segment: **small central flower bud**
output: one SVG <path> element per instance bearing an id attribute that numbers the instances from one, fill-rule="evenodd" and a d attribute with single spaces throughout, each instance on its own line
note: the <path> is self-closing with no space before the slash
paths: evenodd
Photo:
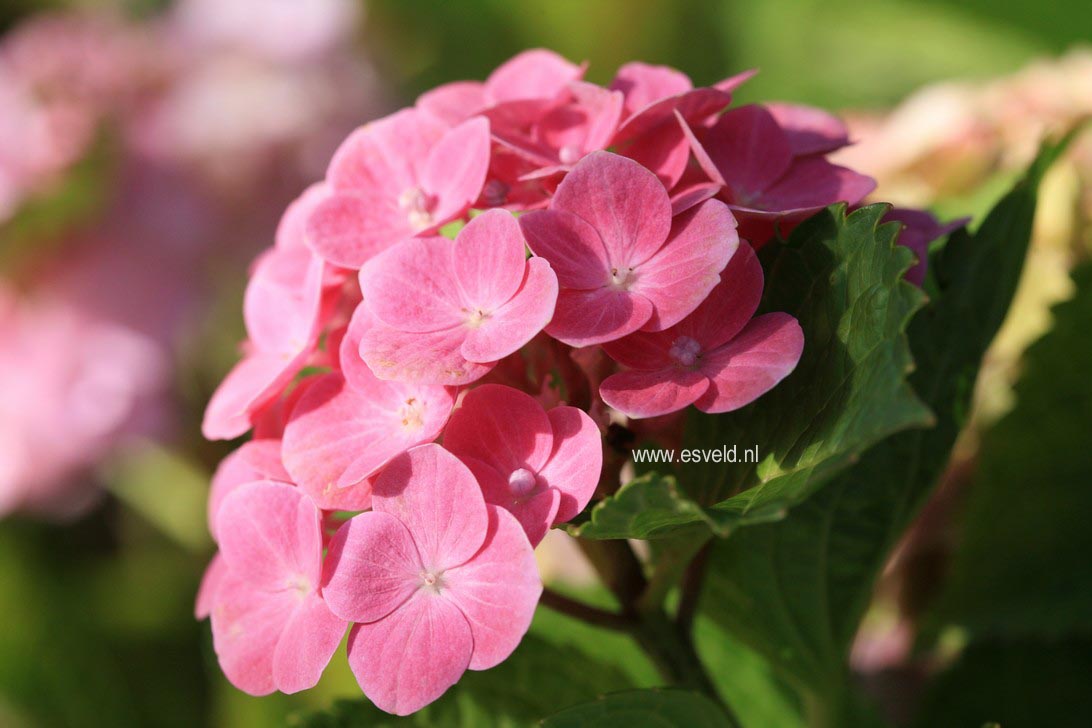
<path id="1" fill-rule="evenodd" d="M 632 279 L 633 269 L 628 267 L 613 267 L 610 272 L 611 274 L 611 285 L 617 288 L 627 288 L 627 283 L 632 283 Z"/>
<path id="2" fill-rule="evenodd" d="M 407 214 L 411 226 L 416 230 L 422 230 L 432 226 L 433 218 L 431 211 L 432 201 L 419 187 L 412 187 L 403 191 L 398 198 L 398 205 L 400 210 Z"/>
<path id="3" fill-rule="evenodd" d="M 482 197 L 484 202 L 491 207 L 498 207 L 503 205 L 507 202 L 508 194 L 510 189 L 508 185 L 500 180 L 492 179 L 487 182 L 482 191 Z"/>
<path id="4" fill-rule="evenodd" d="M 580 149 L 574 145 L 564 145 L 559 151 L 559 159 L 562 164 L 567 165 L 572 165 L 579 161 L 581 154 Z"/>
<path id="5" fill-rule="evenodd" d="M 527 495 L 534 489 L 536 482 L 535 475 L 530 471 L 523 468 L 519 468 L 511 473 L 508 479 L 509 490 L 517 497 L 521 497 Z"/>
<path id="6" fill-rule="evenodd" d="M 685 366 L 692 366 L 700 355 L 701 347 L 697 341 L 689 337 L 683 336 L 676 339 L 673 343 L 669 351 L 669 355 L 679 363 Z"/>
<path id="7" fill-rule="evenodd" d="M 421 579 L 422 586 L 439 594 L 444 585 L 441 573 L 436 573 L 431 571 L 423 570 L 418 577 Z"/>
<path id="8" fill-rule="evenodd" d="M 423 425 L 423 416 L 422 405 L 415 397 L 411 397 L 404 402 L 399 408 L 398 415 L 401 421 L 402 426 L 407 429 L 420 429 Z"/>

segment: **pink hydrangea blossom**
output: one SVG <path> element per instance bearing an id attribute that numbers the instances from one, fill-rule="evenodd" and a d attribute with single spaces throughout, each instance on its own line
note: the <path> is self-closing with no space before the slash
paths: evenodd
<path id="1" fill-rule="evenodd" d="M 291 484 L 291 477 L 285 469 L 281 459 L 281 439 L 255 439 L 245 443 L 222 460 L 212 477 L 207 508 L 209 531 L 215 541 L 217 537 L 217 522 L 220 506 L 229 495 L 242 486 L 252 482 L 267 480 L 287 483 Z"/>
<path id="2" fill-rule="evenodd" d="M 571 520 L 586 506 L 597 486 L 602 466 L 602 446 L 599 430 L 590 417 L 580 409 L 567 406 L 555 407 L 548 412 L 531 396 L 514 388 L 487 383 L 469 392 L 453 415 L 445 431 L 443 446 L 462 460 L 476 476 L 487 502 L 503 507 L 516 516 L 532 545 L 537 545 L 551 526 Z"/>
<path id="3" fill-rule="evenodd" d="M 363 305 L 382 326 L 365 327 L 361 340 L 361 355 L 378 376 L 438 384 L 465 384 L 481 375 L 480 367 L 466 368 L 462 363 L 488 365 L 515 352 L 534 337 L 550 321 L 557 297 L 557 279 L 548 262 L 541 258 L 526 259 L 526 247 L 517 222 L 508 212 L 492 210 L 475 217 L 458 235 L 454 243 L 442 237 L 405 241 L 371 261 L 361 270 L 360 281 L 365 297 Z M 421 351 L 403 351 L 407 335 L 420 341 Z"/>
<path id="4" fill-rule="evenodd" d="M 679 217 L 672 220 L 670 199 L 657 177 L 636 162 L 601 151 L 583 159 L 559 186 L 548 211 L 530 212 L 520 218 L 520 224 L 532 250 L 550 262 L 557 274 L 560 287 L 555 315 L 546 330 L 553 337 L 577 347 L 614 340 L 640 329 L 656 331 L 672 326 L 695 309 L 713 287 L 738 243 L 733 216 L 721 202 L 706 201 Z"/>
<path id="5" fill-rule="evenodd" d="M 599 391 L 606 403 L 631 417 L 640 418 L 669 414 L 692 404 L 706 413 L 728 412 L 748 404 L 772 388 L 794 369 L 803 350 L 803 334 L 795 319 L 783 313 L 771 313 L 752 318 L 760 300 L 763 284 L 762 269 L 751 247 L 741 244 L 718 284 L 696 311 L 677 325 L 661 332 L 640 332 L 603 346 L 609 355 L 629 369 L 606 378 Z"/>
<path id="6" fill-rule="evenodd" d="M 343 144 L 333 158 L 326 179 L 334 193 L 317 207 L 308 226 L 309 241 L 319 256 L 337 265 L 359 269 L 368 259 L 402 240 L 437 231 L 444 224 L 463 215 L 481 192 L 490 158 L 489 122 L 482 117 L 472 118 L 451 129 L 433 118 L 410 108 L 357 129 Z"/>
<path id="7" fill-rule="evenodd" d="M 518 522 L 508 511 L 485 503 L 473 475 L 457 458 L 436 445 L 422 445 L 395 458 L 374 483 L 373 510 L 350 519 L 331 540 L 322 589 L 335 615 L 356 623 L 349 636 L 349 663 L 365 694 L 381 709 L 401 715 L 412 713 L 442 695 L 468 669 L 483 671 L 507 659 L 527 631 L 542 588 L 531 547 Z"/>
<path id="8" fill-rule="evenodd" d="M 218 515 L 220 558 L 211 564 L 208 588 L 213 593 L 203 595 L 210 612 L 215 650 L 225 674 L 237 688 L 255 696 L 278 691 L 290 693 L 314 687 L 341 640 L 348 623 L 333 614 L 321 594 L 323 543 L 320 512 L 302 492 L 287 484 L 260 480 L 243 486 L 225 498 Z"/>

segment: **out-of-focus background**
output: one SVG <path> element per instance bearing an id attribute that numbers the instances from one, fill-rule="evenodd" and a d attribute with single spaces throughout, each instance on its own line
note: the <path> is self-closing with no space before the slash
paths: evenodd
<path id="1" fill-rule="evenodd" d="M 5 0 L 0 15 L 0 726 L 277 726 L 296 711 L 360 694 L 343 660 L 335 658 L 320 687 L 301 696 L 252 699 L 229 687 L 215 663 L 207 628 L 192 619 L 193 594 L 212 547 L 205 529 L 205 498 L 210 474 L 230 445 L 203 442 L 198 428 L 205 401 L 239 352 L 242 293 L 248 262 L 272 241 L 282 208 L 308 183 L 321 177 L 329 154 L 352 127 L 412 102 L 417 94 L 444 81 L 480 77 L 518 51 L 539 45 L 590 63 L 588 78 L 606 84 L 620 64 L 635 59 L 677 66 L 702 85 L 754 66 L 761 72 L 737 94 L 742 101 L 790 100 L 844 112 L 858 140 L 841 161 L 880 179 L 876 199 L 932 208 L 945 218 L 980 214 L 1013 181 L 1043 135 L 1092 113 L 1092 5 L 1085 0 L 633 0 L 465 0 L 443 3 L 414 0 Z M 1052 330 L 1051 305 L 1078 294 L 1070 274 L 1092 251 L 1092 141 L 1087 134 L 1047 179 L 1035 241 L 1016 306 L 989 359 L 957 464 L 885 575 L 854 651 L 854 669 L 890 718 L 907 723 L 957 690 L 964 701 L 990 695 L 974 685 L 917 688 L 966 648 L 967 623 L 984 622 L 989 633 L 1024 644 L 1044 636 L 1065 653 L 1092 633 L 1089 529 L 1076 516 L 1092 512 L 1089 493 L 1059 486 L 1092 481 L 1086 436 L 1092 427 L 1089 343 L 1077 336 L 1047 344 L 1086 373 L 1063 382 L 1084 391 L 1030 391 L 1028 406 L 1012 393 L 1027 345 Z M 541 554 L 544 576 L 579 587 L 584 578 L 560 535 Z M 791 725 L 783 698 L 755 696 L 738 709 L 756 725 Z M 631 679 L 655 685 L 655 671 L 619 637 L 596 648 L 624 651 Z M 972 655 L 1018 672 L 1039 663 L 988 653 Z M 557 617 L 546 614 L 535 629 L 557 629 Z M 761 671 L 740 645 L 738 663 Z M 1068 652 L 1041 664 L 1067 666 Z M 998 510 L 999 497 L 1020 506 Z M 727 663 L 718 679 L 735 679 Z"/>

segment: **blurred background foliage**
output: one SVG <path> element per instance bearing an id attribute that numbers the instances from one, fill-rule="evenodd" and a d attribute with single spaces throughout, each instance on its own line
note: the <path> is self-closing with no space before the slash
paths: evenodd
<path id="1" fill-rule="evenodd" d="M 1086 253 L 1070 247 L 1060 270 L 1050 267 L 1030 316 L 1036 321 L 1009 358 L 1058 322 L 1029 352 L 1025 364 L 1005 366 L 1009 382 L 1020 376 L 1011 410 L 984 421 L 945 492 L 956 493 L 927 514 L 941 525 L 912 532 L 897 577 L 904 580 L 893 597 L 883 583 L 865 626 L 875 625 L 873 657 L 900 639 L 905 613 L 913 614 L 912 643 L 895 663 L 858 660 L 871 666 L 859 681 L 873 699 L 891 708 L 886 717 L 923 726 L 974 726 L 986 715 L 1005 727 L 1086 725 L 1092 637 L 1092 576 L 1089 572 L 1092 452 L 1085 441 L 1092 428 L 1092 362 L 1087 333 L 1092 323 L 1092 272 L 1083 267 L 1070 284 L 1067 268 Z M 108 492 L 100 506 L 73 524 L 57 525 L 11 517 L 0 524 L 0 726 L 266 726 L 360 694 L 343 660 L 335 658 L 319 688 L 304 695 L 251 699 L 228 686 L 216 664 L 206 626 L 192 620 L 192 600 L 211 546 L 205 530 L 204 497 L 211 469 L 227 449 L 201 442 L 196 427 L 210 388 L 232 362 L 238 337 L 243 264 L 236 260 L 215 270 L 223 283 L 209 319 L 178 355 L 176 388 L 184 423 L 171 443 L 116 454 L 92 475 Z M 373 0 L 367 4 L 357 50 L 374 64 L 387 96 L 401 103 L 446 80 L 482 77 L 512 54 L 538 45 L 590 63 L 589 79 L 605 84 L 620 64 L 635 59 L 677 66 L 702 85 L 753 66 L 762 72 L 739 93 L 741 100 L 792 100 L 837 109 L 885 109 L 925 84 L 953 79 L 986 81 L 1092 41 L 1092 4 L 1084 0 L 876 0 L 866 3 L 849 0 L 458 0 Z M 419 724 L 524 725 L 526 717 L 612 689 L 657 685 L 653 666 L 625 637 L 598 632 L 542 609 L 532 630 L 541 650 L 526 650 L 495 671 L 469 676 L 463 687 L 430 709 Z M 748 728 L 802 725 L 808 710 L 768 663 L 708 620 L 700 620 L 698 642 L 711 671 Z M 109 177 L 108 146 L 89 157 L 45 208 L 16 222 L 38 228 L 0 227 L 0 268 L 15 269 L 25 240 L 43 241 L 53 227 L 98 205 L 96 176 Z M 1012 179 L 999 168 L 977 178 L 958 200 L 927 200 L 952 214 L 983 209 Z M 2 0 L 0 32 L 41 10 L 98 6 L 97 0 Z M 379 725 L 354 702 L 318 720 L 313 725 Z M 127 0 L 124 9 L 134 17 L 153 18 L 171 3 L 166 0 Z M 900 711 L 909 700 L 924 706 L 916 718 Z M 1050 316 L 1045 305 L 1073 296 Z"/>

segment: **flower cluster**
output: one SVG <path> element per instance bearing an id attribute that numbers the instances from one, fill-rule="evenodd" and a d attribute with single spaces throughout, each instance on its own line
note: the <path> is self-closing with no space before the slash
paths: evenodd
<path id="1" fill-rule="evenodd" d="M 210 526 L 220 545 L 199 597 L 198 615 L 211 615 L 216 651 L 230 680 L 252 694 L 314 686 L 349 624 L 348 660 L 365 694 L 383 710 L 408 714 L 437 698 L 466 671 L 490 668 L 509 656 L 527 629 L 542 587 L 531 551 L 551 528 L 581 513 L 601 485 L 602 432 L 613 418 L 654 418 L 693 406 L 706 413 L 727 413 L 759 398 L 795 369 L 805 338 L 795 318 L 779 312 L 757 314 L 765 281 L 755 250 L 831 202 L 858 203 L 874 187 L 871 179 L 826 160 L 849 140 L 839 120 L 817 110 L 789 105 L 732 105 L 732 93 L 750 73 L 699 89 L 675 69 L 629 63 L 606 89 L 583 81 L 584 68 L 541 49 L 512 58 L 483 82 L 454 82 L 421 96 L 415 106 L 360 127 L 338 149 L 325 176 L 286 211 L 275 245 L 256 262 L 245 298 L 246 354 L 217 390 L 203 420 L 206 437 L 227 439 L 255 432 L 216 472 L 210 504 Z"/>

